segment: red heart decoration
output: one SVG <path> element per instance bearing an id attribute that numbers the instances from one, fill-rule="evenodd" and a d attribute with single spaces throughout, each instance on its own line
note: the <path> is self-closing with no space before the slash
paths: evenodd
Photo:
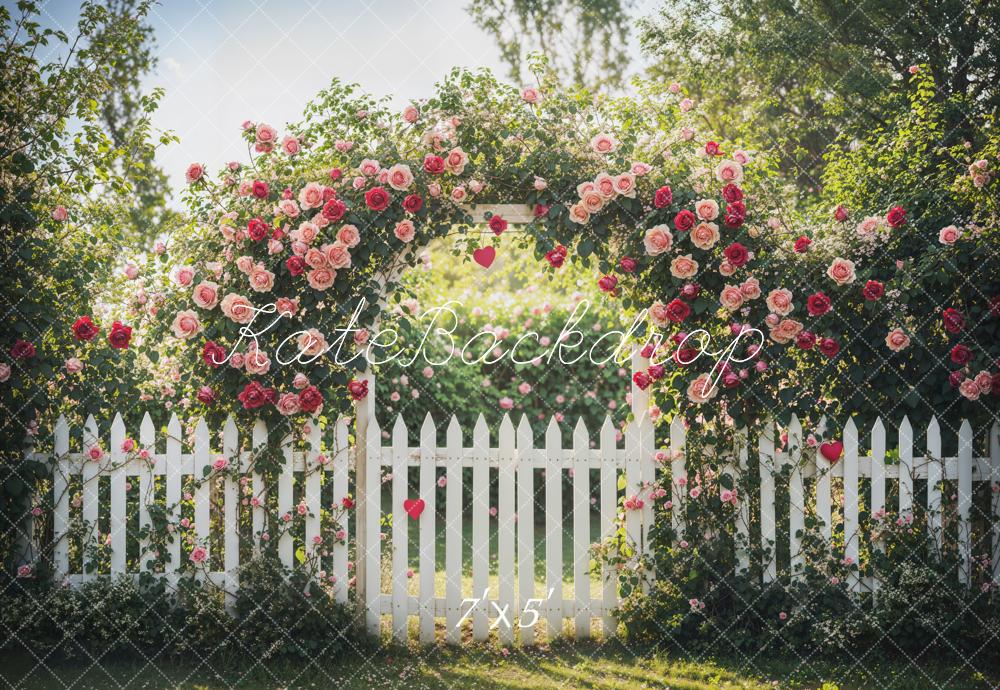
<path id="1" fill-rule="evenodd" d="M 493 246 L 488 246 L 475 250 L 473 254 L 474 261 L 485 268 L 490 268 L 496 257 L 496 252 Z"/>
<path id="2" fill-rule="evenodd" d="M 404 510 L 412 520 L 418 520 L 425 507 L 425 501 L 422 499 L 406 499 L 403 503 Z"/>
<path id="3" fill-rule="evenodd" d="M 821 454 L 831 463 L 836 463 L 840 458 L 843 452 L 843 443 L 839 441 L 821 444 L 820 449 Z"/>

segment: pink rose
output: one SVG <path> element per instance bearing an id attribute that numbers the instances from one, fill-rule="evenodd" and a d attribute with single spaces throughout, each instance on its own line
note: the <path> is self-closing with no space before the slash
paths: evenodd
<path id="1" fill-rule="evenodd" d="M 405 243 L 409 243 L 414 239 L 415 233 L 415 228 L 413 223 L 409 219 L 405 219 L 397 223 L 394 230 L 394 234 L 396 238 Z"/>
<path id="2" fill-rule="evenodd" d="M 694 245 L 699 248 L 705 250 L 711 249 L 718 241 L 720 236 L 718 227 L 715 223 L 707 222 L 700 223 L 691 230 L 691 240 Z"/>
<path id="3" fill-rule="evenodd" d="M 410 187 L 414 181 L 414 177 L 409 167 L 404 164 L 395 164 L 388 171 L 387 183 L 394 189 L 400 191 L 404 191 Z"/>
<path id="4" fill-rule="evenodd" d="M 177 284 L 183 287 L 191 286 L 195 274 L 194 269 L 189 266 L 180 266 L 175 273 L 175 280 Z"/>
<path id="5" fill-rule="evenodd" d="M 728 285 L 723 288 L 720 298 L 722 306 L 732 311 L 738 310 L 744 304 L 744 297 L 742 291 L 737 286 Z"/>
<path id="6" fill-rule="evenodd" d="M 670 322 L 669 317 L 669 313 L 666 305 L 661 302 L 655 302 L 649 307 L 648 312 L 649 318 L 652 324 L 657 327 L 664 327 Z"/>
<path id="7" fill-rule="evenodd" d="M 629 198 L 634 198 L 636 194 L 635 181 L 635 175 L 629 171 L 618 175 L 614 179 L 614 183 L 615 191 L 622 196 Z"/>
<path id="8" fill-rule="evenodd" d="M 412 124 L 416 122 L 419 118 L 419 111 L 416 107 L 412 105 L 407 105 L 404 109 L 402 114 L 405 121 Z"/>
<path id="9" fill-rule="evenodd" d="M 358 245 L 360 241 L 360 234 L 358 229 L 356 226 L 348 224 L 343 226 L 337 233 L 336 239 L 348 248 L 352 248 Z"/>
<path id="10" fill-rule="evenodd" d="M 750 277 L 743 282 L 740 286 L 740 289 L 745 298 L 753 300 L 759 298 L 762 294 L 759 282 L 756 278 Z"/>
<path id="11" fill-rule="evenodd" d="M 785 316 L 789 314 L 794 308 L 792 302 L 793 295 L 790 291 L 784 288 L 780 288 L 771 291 L 766 298 L 766 304 L 771 311 L 780 315 Z"/>
<path id="12" fill-rule="evenodd" d="M 199 163 L 191 163 L 187 169 L 185 174 L 185 178 L 188 183 L 191 184 L 199 180 L 204 175 L 204 166 Z"/>
<path id="13" fill-rule="evenodd" d="M 715 173 L 716 178 L 719 182 L 739 184 L 743 179 L 743 169 L 741 165 L 735 161 L 725 160 L 720 163 L 716 168 Z"/>
<path id="14" fill-rule="evenodd" d="M 690 401 L 696 404 L 701 404 L 707 402 L 718 394 L 718 386 L 715 385 L 708 374 L 701 374 L 689 384 L 687 391 L 687 396 Z"/>
<path id="15" fill-rule="evenodd" d="M 299 306 L 297 300 L 282 297 L 277 299 L 275 302 L 277 314 L 290 317 L 295 315 L 299 311 Z"/>
<path id="16" fill-rule="evenodd" d="M 300 191 L 298 199 L 300 204 L 303 209 L 309 209 L 318 208 L 322 206 L 324 202 L 323 195 L 323 186 L 315 182 L 310 182 Z"/>
<path id="17" fill-rule="evenodd" d="M 319 355 L 328 349 L 328 344 L 323 334 L 315 328 L 311 328 L 299 335 L 297 342 L 300 352 L 310 357 L 314 357 Z"/>
<path id="18" fill-rule="evenodd" d="M 334 242 L 333 244 L 324 246 L 323 250 L 327 259 L 329 266 L 335 269 L 343 269 L 351 266 L 351 256 L 347 247 L 343 244 L 339 242 Z"/>
<path id="19" fill-rule="evenodd" d="M 452 191 L 450 196 L 451 200 L 457 203 L 461 203 L 465 200 L 467 196 L 467 192 L 464 186 L 456 186 Z"/>
<path id="20" fill-rule="evenodd" d="M 59 205 L 52 211 L 51 216 L 54 221 L 59 222 L 64 222 L 68 220 L 68 213 L 65 207 Z"/>
<path id="21" fill-rule="evenodd" d="M 954 244 L 960 237 L 961 233 L 955 225 L 950 225 L 941 229 L 939 233 L 939 243 L 950 246 Z"/>
<path id="22" fill-rule="evenodd" d="M 299 396 L 297 393 L 288 392 L 281 395 L 276 403 L 276 407 L 281 415 L 288 416 L 298 413 L 301 409 L 300 405 Z"/>
<path id="23" fill-rule="evenodd" d="M 529 104 L 535 104 L 539 101 L 540 97 L 538 90 L 532 87 L 528 87 L 523 89 L 521 93 L 521 97 L 523 101 Z"/>
<path id="24" fill-rule="evenodd" d="M 888 348 L 894 352 L 899 352 L 907 348 L 910 344 L 910 337 L 900 328 L 895 328 L 886 335 L 885 342 Z"/>
<path id="25" fill-rule="evenodd" d="M 320 290 L 326 290 L 332 286 L 336 277 L 336 271 L 325 267 L 319 267 L 312 270 L 307 273 L 307 282 L 313 289 Z"/>
<path id="26" fill-rule="evenodd" d="M 74 375 L 83 370 L 84 364 L 76 357 L 71 357 L 66 359 L 64 365 L 65 369 L 68 374 Z M 9 367 L 7 367 L 7 375 L 9 378 Z M 6 378 L 1 379 L 6 381 Z"/>
<path id="27" fill-rule="evenodd" d="M 647 230 L 644 239 L 644 244 L 647 254 L 651 256 L 655 256 L 671 250 L 673 237 L 667 225 L 657 225 Z"/>
<path id="28" fill-rule="evenodd" d="M 293 380 L 293 387 L 297 389 L 297 390 L 301 390 L 309 386 L 310 384 L 308 377 L 302 373 L 296 373 L 296 374 Z"/>
<path id="29" fill-rule="evenodd" d="M 445 158 L 445 169 L 455 175 L 461 175 L 468 161 L 468 156 L 459 146 L 449 151 Z"/>
<path id="30" fill-rule="evenodd" d="M 261 266 L 255 266 L 249 275 L 249 281 L 252 289 L 257 292 L 268 292 L 273 288 L 275 276 L 274 273 L 265 269 Z"/>
<path id="31" fill-rule="evenodd" d="M 269 144 L 274 142 L 277 138 L 277 132 L 275 128 L 265 123 L 259 123 L 256 128 L 256 142 L 258 143 Z"/>
<path id="32" fill-rule="evenodd" d="M 699 267 L 698 262 L 692 259 L 691 254 L 676 256 L 671 262 L 670 269 L 672 275 L 679 279 L 688 279 L 696 275 Z"/>
<path id="33" fill-rule="evenodd" d="M 234 293 L 228 293 L 222 300 L 220 304 L 223 314 L 228 318 L 236 323 L 246 324 L 252 321 L 255 312 L 252 303 L 246 298 Z"/>
<path id="34" fill-rule="evenodd" d="M 249 350 L 244 359 L 244 365 L 247 372 L 252 375 L 265 375 L 270 369 L 270 360 L 264 352 L 258 349 Z"/>
<path id="35" fill-rule="evenodd" d="M 827 271 L 827 275 L 839 285 L 851 283 L 855 280 L 855 267 L 853 262 L 849 260 L 837 257 L 833 261 Z"/>
<path id="36" fill-rule="evenodd" d="M 202 327 L 195 312 L 188 310 L 178 312 L 172 324 L 173 335 L 178 338 L 189 339 L 201 331 Z"/>
<path id="37" fill-rule="evenodd" d="M 709 199 L 705 199 L 695 202 L 695 208 L 696 214 L 701 220 L 708 221 L 715 220 L 719 214 L 719 205 L 715 200 Z"/>
<path id="38" fill-rule="evenodd" d="M 959 383 L 959 390 L 960 394 L 969 400 L 974 401 L 978 399 L 982 391 L 974 379 L 968 378 Z"/>
<path id="39" fill-rule="evenodd" d="M 611 135 L 602 133 L 595 136 L 590 143 L 592 149 L 595 153 L 602 154 L 606 154 L 613 153 L 618 147 L 618 141 Z"/>
<path id="40" fill-rule="evenodd" d="M 287 155 L 292 156 L 300 152 L 300 141 L 295 137 L 290 135 L 283 138 L 282 143 L 282 148 Z"/>

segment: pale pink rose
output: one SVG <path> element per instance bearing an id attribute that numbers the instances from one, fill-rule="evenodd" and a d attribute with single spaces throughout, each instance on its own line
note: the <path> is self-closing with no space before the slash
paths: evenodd
<path id="1" fill-rule="evenodd" d="M 125 274 L 127 278 L 131 280 L 135 280 L 139 275 L 139 269 L 136 265 L 132 264 L 128 264 L 125 269 Z"/>
<path id="2" fill-rule="evenodd" d="M 696 214 L 701 220 L 708 221 L 715 220 L 719 214 L 719 205 L 715 200 L 709 199 L 705 199 L 695 202 L 695 208 Z"/>
<path id="3" fill-rule="evenodd" d="M 405 191 L 413 184 L 414 177 L 408 165 L 402 164 L 397 164 L 389 168 L 387 181 L 390 187 L 399 191 Z"/>
<path id="4" fill-rule="evenodd" d="M 310 381 L 306 375 L 300 372 L 296 374 L 293 380 L 293 387 L 298 390 L 302 390 L 310 385 Z"/>
<path id="5" fill-rule="evenodd" d="M 724 260 L 720 263 L 719 270 L 720 274 L 726 277 L 732 276 L 736 272 L 736 267 L 731 264 L 728 260 Z"/>
<path id="6" fill-rule="evenodd" d="M 175 280 L 177 284 L 183 287 L 191 286 L 195 273 L 194 269 L 189 266 L 180 266 L 175 273 Z"/>
<path id="7" fill-rule="evenodd" d="M 862 219 L 858 224 L 856 228 L 857 234 L 865 238 L 873 236 L 880 226 L 881 218 L 876 216 L 869 216 Z"/>
<path id="8" fill-rule="evenodd" d="M 299 311 L 299 306 L 297 300 L 283 297 L 275 300 L 276 312 L 278 315 L 292 317 Z"/>
<path id="9" fill-rule="evenodd" d="M 790 291 L 784 288 L 771 290 L 766 299 L 766 304 L 771 311 L 782 316 L 787 316 L 794 308 L 792 301 L 793 295 Z"/>
<path id="10" fill-rule="evenodd" d="M 771 328 L 776 327 L 780 322 L 782 318 L 778 315 L 773 313 L 769 313 L 765 318 L 765 322 L 767 326 Z"/>
<path id="11" fill-rule="evenodd" d="M 688 112 L 693 109 L 694 103 L 692 99 L 688 98 L 684 98 L 679 102 L 679 107 L 682 112 Z"/>
<path id="12" fill-rule="evenodd" d="M 637 177 L 645 175 L 652 171 L 652 167 L 648 164 L 641 162 L 633 162 L 630 169 L 633 175 L 637 176 Z"/>
<path id="13" fill-rule="evenodd" d="M 465 200 L 467 196 L 467 192 L 464 186 L 456 186 L 452 191 L 450 195 L 451 200 L 456 203 L 461 203 Z"/>
<path id="14" fill-rule="evenodd" d="M 397 223 L 394 230 L 394 234 L 396 238 L 405 243 L 409 243 L 414 239 L 415 233 L 415 228 L 413 223 L 409 219 L 405 219 Z"/>
<path id="15" fill-rule="evenodd" d="M 407 122 L 411 124 L 415 123 L 419 118 L 420 114 L 418 108 L 412 105 L 408 105 L 403 109 L 402 113 L 403 119 Z"/>
<path id="16" fill-rule="evenodd" d="M 681 89 L 681 85 L 677 82 L 672 82 L 668 87 L 669 92 L 673 94 L 679 94 Z"/>
<path id="17" fill-rule="evenodd" d="M 278 207 L 282 214 L 289 218 L 296 218 L 299 214 L 300 210 L 296 202 L 291 199 L 283 199 L 278 203 Z"/>
<path id="18" fill-rule="evenodd" d="M 269 292 L 273 288 L 275 277 L 274 273 L 263 268 L 263 266 L 256 266 L 251 271 L 248 277 L 251 288 L 257 292 Z"/>
<path id="19" fill-rule="evenodd" d="M 71 357 L 65 360 L 64 365 L 65 369 L 68 374 L 74 375 L 82 371 L 84 366 L 81 360 L 76 357 Z M 7 372 L 7 377 L 9 377 L 9 366 Z M 6 380 L 6 377 L 1 380 Z"/>
<path id="20" fill-rule="evenodd" d="M 237 369 L 242 369 L 244 364 L 244 354 L 236 352 L 238 353 L 232 353 L 229 359 L 229 363 L 232 368 Z"/>
<path id="21" fill-rule="evenodd" d="M 527 87 L 521 91 L 521 97 L 523 101 L 529 104 L 535 104 L 539 101 L 540 97 L 538 90 L 532 87 Z"/>
<path id="22" fill-rule="evenodd" d="M 468 156 L 459 146 L 449 151 L 445 158 L 445 169 L 449 172 L 455 175 L 461 175 L 468 161 Z"/>
<path id="23" fill-rule="evenodd" d="M 261 123 L 256 126 L 256 139 L 257 143 L 270 144 L 276 141 L 277 137 L 277 130 L 273 127 L 265 123 Z"/>
<path id="24" fill-rule="evenodd" d="M 326 290 L 332 286 L 336 277 L 336 271 L 325 267 L 319 267 L 312 270 L 307 273 L 307 282 L 313 289 L 320 290 Z"/>
<path id="25" fill-rule="evenodd" d="M 363 159 L 359 165 L 359 172 L 366 177 L 372 177 L 378 175 L 381 169 L 381 165 L 377 160 L 369 159 Z"/>
<path id="26" fill-rule="evenodd" d="M 245 324 L 251 322 L 255 312 L 252 303 L 246 298 L 234 293 L 228 293 L 222 300 L 220 304 L 223 314 L 228 318 L 236 323 Z"/>
<path id="27" fill-rule="evenodd" d="M 589 214 L 597 213 L 603 208 L 606 200 L 597 187 L 589 189 L 582 194 L 580 203 Z"/>
<path id="28" fill-rule="evenodd" d="M 853 261 L 837 257 L 833 261 L 827 271 L 827 275 L 839 285 L 853 283 L 855 279 L 855 266 Z"/>
<path id="29" fill-rule="evenodd" d="M 941 229 L 939 233 L 939 243 L 950 246 L 954 244 L 960 237 L 961 233 L 955 225 L 950 225 Z"/>
<path id="30" fill-rule="evenodd" d="M 323 249 L 330 267 L 340 270 L 351 266 L 351 256 L 347 247 L 338 241 L 330 245 L 324 245 Z"/>
<path id="31" fill-rule="evenodd" d="M 237 258 L 235 263 L 238 270 L 247 275 L 254 267 L 255 263 L 252 257 L 248 256 L 241 256 Z"/>
<path id="32" fill-rule="evenodd" d="M 311 328 L 297 336 L 297 343 L 300 351 L 306 355 L 311 356 L 315 356 L 320 354 L 328 348 L 328 344 L 323 334 L 315 328 Z"/>
<path id="33" fill-rule="evenodd" d="M 281 395 L 276 403 L 276 407 L 280 414 L 287 416 L 293 415 L 301 411 L 298 393 L 289 392 Z"/>
<path id="34" fill-rule="evenodd" d="M 263 375 L 269 372 L 271 362 L 266 353 L 258 349 L 254 349 L 247 352 L 244 359 L 244 365 L 247 372 L 252 375 Z"/>
<path id="35" fill-rule="evenodd" d="M 362 328 L 355 331 L 353 339 L 356 345 L 360 347 L 364 346 L 368 342 L 370 334 L 367 329 Z"/>
<path id="36" fill-rule="evenodd" d="M 886 335 L 885 342 L 888 348 L 895 352 L 899 352 L 910 346 L 910 337 L 900 328 L 895 328 Z"/>
<path id="37" fill-rule="evenodd" d="M 541 177 L 535 176 L 533 186 L 536 191 L 542 191 L 547 188 L 547 181 Z"/>
<path id="38" fill-rule="evenodd" d="M 352 181 L 352 187 L 356 190 L 361 190 L 366 186 L 367 182 L 363 176 L 355 176 Z"/>
<path id="39" fill-rule="evenodd" d="M 992 385 L 992 375 L 987 371 L 981 371 L 973 378 L 982 391 L 985 392 L 990 390 Z"/>
<path id="40" fill-rule="evenodd" d="M 802 323 L 792 319 L 782 319 L 775 327 L 771 329 L 770 334 L 771 338 L 776 342 L 780 344 L 786 344 L 794 339 L 804 327 Z"/>
<path id="41" fill-rule="evenodd" d="M 968 378 L 959 383 L 959 393 L 970 401 L 976 401 L 980 396 L 982 391 L 974 379 Z"/>
<path id="42" fill-rule="evenodd" d="M 299 140 L 295 136 L 288 135 L 283 138 L 282 143 L 282 148 L 287 155 L 292 156 L 299 153 L 301 148 Z"/>
<path id="43" fill-rule="evenodd" d="M 723 288 L 720 297 L 720 301 L 722 306 L 732 311 L 738 310 L 744 304 L 744 297 L 739 287 L 728 285 Z"/>
<path id="44" fill-rule="evenodd" d="M 645 234 L 644 241 L 645 249 L 648 255 L 653 256 L 661 254 L 670 250 L 672 246 L 673 237 L 667 225 L 657 225 L 647 230 Z"/>
<path id="45" fill-rule="evenodd" d="M 441 186 L 437 183 L 430 183 L 427 188 L 428 190 L 428 194 L 433 198 L 437 198 L 442 194 L 442 190 Z"/>
<path id="46" fill-rule="evenodd" d="M 249 181 L 244 181 L 239 184 L 238 192 L 240 196 L 245 197 L 249 196 L 252 191 L 252 183 Z"/>
<path id="47" fill-rule="evenodd" d="M 192 299 L 197 306 L 204 309 L 213 309 L 218 303 L 218 284 L 210 281 L 203 281 L 193 288 Z"/>
<path id="48" fill-rule="evenodd" d="M 300 191 L 298 198 L 300 204 L 303 209 L 309 209 L 318 208 L 323 205 L 323 186 L 315 182 L 310 182 L 304 187 Z"/>
<path id="49" fill-rule="evenodd" d="M 208 559 L 208 552 L 206 548 L 202 546 L 196 546 L 191 552 L 189 558 L 194 564 L 202 564 Z"/>
<path id="50" fill-rule="evenodd" d="M 590 143 L 592 150 L 599 154 L 606 154 L 613 153 L 618 147 L 618 141 L 611 135 L 602 133 L 593 137 Z"/>
<path id="51" fill-rule="evenodd" d="M 199 180 L 204 175 L 204 166 L 199 163 L 191 163 L 187 169 L 185 174 L 185 178 L 188 183 L 191 184 Z"/>
<path id="52" fill-rule="evenodd" d="M 739 163 L 729 160 L 724 160 L 716 167 L 715 174 L 717 180 L 725 184 L 729 183 L 738 184 L 743 180 L 743 168 Z"/>
<path id="53" fill-rule="evenodd" d="M 268 250 L 268 254 L 271 255 L 279 254 L 283 251 L 284 247 L 283 243 L 277 240 L 273 239 L 269 239 L 267 243 Z"/>
<path id="54" fill-rule="evenodd" d="M 190 339 L 202 330 L 202 326 L 195 311 L 185 310 L 177 313 L 172 323 L 172 328 L 174 336 L 178 338 Z"/>
<path id="55" fill-rule="evenodd" d="M 758 279 L 751 277 L 745 280 L 740 286 L 740 290 L 746 299 L 753 300 L 759 298 L 762 293 Z"/>
<path id="56" fill-rule="evenodd" d="M 750 161 L 749 154 L 745 151 L 741 150 L 737 150 L 732 153 L 733 159 L 742 166 L 746 166 Z"/>
<path id="57" fill-rule="evenodd" d="M 325 252 L 320 247 L 310 247 L 306 252 L 304 258 L 305 263 L 311 268 L 320 268 L 328 266 L 328 260 Z"/>
<path id="58" fill-rule="evenodd" d="M 605 199 L 611 199 L 616 195 L 616 191 L 614 178 L 609 174 L 602 172 L 596 176 L 592 185 L 581 185 L 581 200 L 589 192 L 596 191 Z"/>
<path id="59" fill-rule="evenodd" d="M 615 191 L 622 196 L 629 198 L 633 198 L 636 196 L 635 175 L 629 171 L 618 175 L 614 179 Z"/>
<path id="60" fill-rule="evenodd" d="M 507 397 L 502 397 L 504 398 L 500 398 L 499 403 L 500 408 L 506 410 L 511 410 L 514 406 L 514 402 L 511 398 Z"/>
<path id="61" fill-rule="evenodd" d="M 658 301 L 652 304 L 648 310 L 649 319 L 652 324 L 657 327 L 663 327 L 667 326 L 669 322 L 668 315 L 668 311 L 665 305 L 662 302 Z"/>
<path id="62" fill-rule="evenodd" d="M 68 220 L 68 213 L 65 207 L 61 205 L 52 210 L 51 216 L 54 221 L 59 222 L 64 222 Z"/>
<path id="63" fill-rule="evenodd" d="M 670 269 L 672 275 L 677 278 L 682 279 L 687 279 L 696 275 L 699 268 L 698 262 L 692 259 L 691 254 L 676 256 L 671 262 Z"/>
<path id="64" fill-rule="evenodd" d="M 570 220 L 581 225 L 588 223 L 590 219 L 590 213 L 582 203 L 578 203 L 571 206 L 569 210 Z"/>
<path id="65" fill-rule="evenodd" d="M 701 374 L 689 384 L 687 391 L 687 396 L 690 401 L 696 404 L 702 404 L 707 402 L 718 394 L 718 386 L 714 384 L 711 378 L 708 374 Z"/>
<path id="66" fill-rule="evenodd" d="M 689 141 L 693 139 L 695 135 L 695 130 L 686 126 L 681 128 L 680 132 L 681 136 L 684 141 Z"/>
<path id="67" fill-rule="evenodd" d="M 348 224 L 343 226 L 337 233 L 336 238 L 338 241 L 347 247 L 352 248 L 358 245 L 360 241 L 360 234 L 358 229 L 356 226 Z"/>
<path id="68" fill-rule="evenodd" d="M 697 247 L 704 250 L 712 249 L 719 240 L 720 236 L 718 227 L 715 223 L 707 222 L 702 222 L 693 228 L 690 233 L 692 243 Z"/>

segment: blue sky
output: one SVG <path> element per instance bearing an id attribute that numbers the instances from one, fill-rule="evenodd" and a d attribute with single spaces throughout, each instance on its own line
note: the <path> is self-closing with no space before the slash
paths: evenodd
<path id="1" fill-rule="evenodd" d="M 493 40 L 476 27 L 464 10 L 465 0 L 306 0 L 301 2 L 257 0 L 202 2 L 187 0 L 162 0 L 149 17 L 157 39 L 158 70 L 147 79 L 147 87 L 162 86 L 167 92 L 153 123 L 157 128 L 174 132 L 182 140 L 157 156 L 175 186 L 181 184 L 185 167 L 196 160 L 214 168 L 230 160 L 246 158 L 246 151 L 239 138 L 239 125 L 246 119 L 269 122 L 281 130 L 286 122 L 297 120 L 305 103 L 334 76 L 360 84 L 374 96 L 390 96 L 400 108 L 410 99 L 432 94 L 433 85 L 454 66 L 491 68 L 502 76 L 506 73 Z M 79 2 L 61 0 L 43 3 L 43 20 L 71 32 L 75 24 Z"/>

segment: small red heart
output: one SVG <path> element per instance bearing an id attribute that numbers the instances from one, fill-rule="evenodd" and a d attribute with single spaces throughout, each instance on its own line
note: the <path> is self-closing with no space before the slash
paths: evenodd
<path id="1" fill-rule="evenodd" d="M 422 499 L 406 499 L 403 503 L 404 510 L 412 520 L 418 520 L 425 507 L 425 501 Z"/>
<path id="2" fill-rule="evenodd" d="M 493 246 L 488 246 L 475 250 L 473 254 L 474 261 L 485 268 L 489 268 L 495 260 L 496 252 Z"/>
<path id="3" fill-rule="evenodd" d="M 843 443 L 839 441 L 821 444 L 820 449 L 821 454 L 831 463 L 836 463 L 840 458 L 843 452 Z"/>

